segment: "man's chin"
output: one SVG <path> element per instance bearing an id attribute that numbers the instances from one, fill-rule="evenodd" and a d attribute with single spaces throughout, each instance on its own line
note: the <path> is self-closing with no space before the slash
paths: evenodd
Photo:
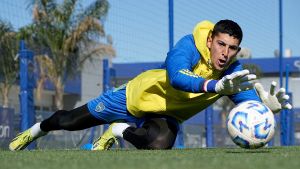
<path id="1" fill-rule="evenodd" d="M 217 66 L 213 66 L 215 70 L 222 71 L 226 68 L 226 65 L 215 65 Z"/>

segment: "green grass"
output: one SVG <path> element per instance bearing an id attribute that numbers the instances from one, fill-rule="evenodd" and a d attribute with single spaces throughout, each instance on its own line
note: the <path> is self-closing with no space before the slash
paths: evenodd
<path id="1" fill-rule="evenodd" d="M 78 168 L 87 169 L 162 169 L 233 169 L 295 169 L 300 167 L 300 147 L 274 147 L 255 150 L 248 150 L 237 148 L 189 149 L 165 150 L 156 151 L 152 150 L 113 150 L 101 152 L 74 150 L 45 150 L 12 152 L 8 151 L 0 151 L 0 168 L 5 169 L 80 169 Z"/>

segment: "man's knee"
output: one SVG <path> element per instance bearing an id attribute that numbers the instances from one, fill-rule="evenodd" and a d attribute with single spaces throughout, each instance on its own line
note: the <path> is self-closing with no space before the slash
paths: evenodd
<path id="1" fill-rule="evenodd" d="M 166 149 L 171 149 L 173 147 L 176 137 L 164 137 L 163 140 L 156 139 L 156 140 L 147 146 L 147 149 L 159 150 Z"/>
<path id="2" fill-rule="evenodd" d="M 149 120 L 148 120 L 143 124 L 142 128 L 136 128 L 132 127 L 125 130 L 124 134 L 124 138 L 128 141 L 132 143 L 136 148 L 141 149 L 171 149 L 175 141 L 177 134 L 177 126 L 165 119 L 158 118 L 154 118 Z"/>
<path id="3" fill-rule="evenodd" d="M 159 132 L 153 140 L 148 146 L 148 149 L 171 149 L 173 146 L 176 139 L 177 133 L 177 126 L 165 119 L 154 119 L 155 123 L 159 126 Z"/>

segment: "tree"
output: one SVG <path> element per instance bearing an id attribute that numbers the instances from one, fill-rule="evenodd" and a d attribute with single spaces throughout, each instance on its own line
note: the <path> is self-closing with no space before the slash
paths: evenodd
<path id="1" fill-rule="evenodd" d="M 115 51 L 112 46 L 112 40 L 106 36 L 103 25 L 103 22 L 108 11 L 109 5 L 107 0 L 97 0 L 90 4 L 88 7 L 78 10 L 79 4 L 78 0 L 66 0 L 57 2 L 53 0 L 33 0 L 31 5 L 33 12 L 33 16 L 34 20 L 33 24 L 27 26 L 20 30 L 22 37 L 25 38 L 30 45 L 34 50 L 36 59 L 38 63 L 40 72 L 40 77 L 37 83 L 37 92 L 41 91 L 44 82 L 48 79 L 53 83 L 55 90 L 55 105 L 57 109 L 63 109 L 63 101 L 64 85 L 66 80 L 80 71 L 85 61 L 94 57 L 113 56 L 115 55 Z"/>
<path id="2" fill-rule="evenodd" d="M 12 27 L 11 24 L 5 22 L 1 20 L 0 21 L 0 87 L 1 95 L 3 99 L 3 107 L 8 107 L 9 105 L 9 95 L 10 89 L 12 86 L 16 81 L 18 75 L 19 69 L 18 63 L 16 59 L 13 59 L 16 57 L 18 50 L 18 43 L 17 36 L 16 32 L 14 32 Z"/>

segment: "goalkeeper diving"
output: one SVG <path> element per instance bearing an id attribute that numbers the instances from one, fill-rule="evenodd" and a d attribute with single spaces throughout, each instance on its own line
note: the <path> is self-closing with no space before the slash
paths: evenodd
<path id="1" fill-rule="evenodd" d="M 256 82 L 257 76 L 251 73 L 247 70 L 243 70 L 241 63 L 237 60 L 236 55 L 241 50 L 240 46 L 243 36 L 242 30 L 236 22 L 229 20 L 221 20 L 215 24 L 209 21 L 202 21 L 195 26 L 193 33 L 182 37 L 172 49 L 168 53 L 164 64 L 158 69 L 154 69 L 143 72 L 127 83 L 115 89 L 110 90 L 91 100 L 86 104 L 72 110 L 58 110 L 51 116 L 41 122 L 37 123 L 27 130 L 17 135 L 11 142 L 9 147 L 12 151 L 25 149 L 31 142 L 43 136 L 52 131 L 59 130 L 66 130 L 70 131 L 81 130 L 98 125 L 111 124 L 106 132 L 93 143 L 92 150 L 108 150 L 121 138 L 125 139 L 138 149 L 172 149 L 179 129 L 179 124 L 192 117 L 206 108 L 223 96 L 227 96 L 236 104 L 250 100 L 254 100 L 262 102 L 267 106 L 275 113 L 279 112 L 283 109 L 291 109 L 292 107 L 288 102 L 289 97 L 285 92 L 283 88 L 276 90 L 276 83 L 271 83 L 270 92 L 265 91 L 260 83 Z"/>

